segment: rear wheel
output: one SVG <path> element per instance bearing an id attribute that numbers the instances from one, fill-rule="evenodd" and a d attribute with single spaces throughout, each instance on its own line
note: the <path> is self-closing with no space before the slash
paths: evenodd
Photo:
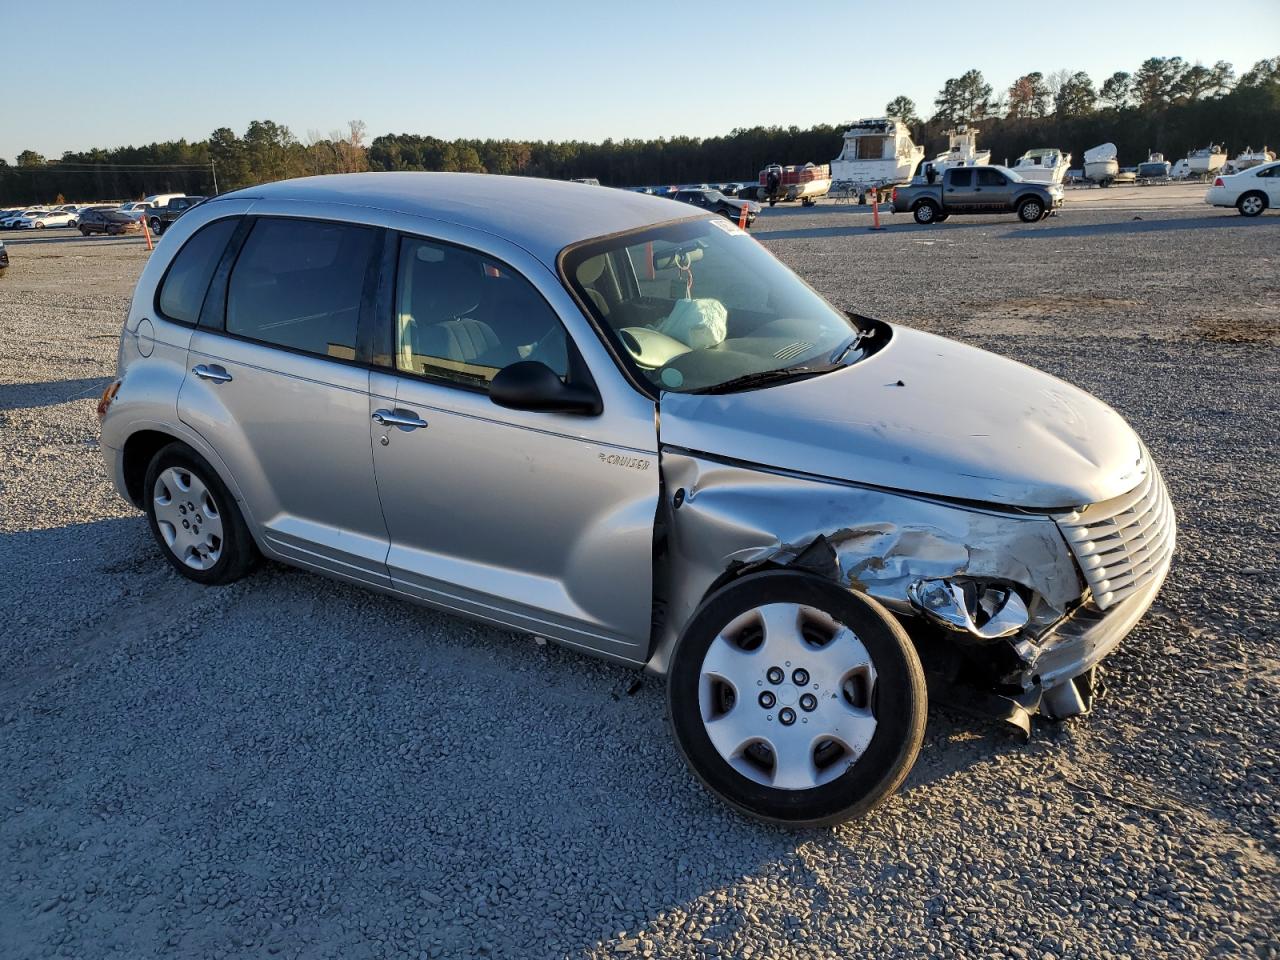
<path id="1" fill-rule="evenodd" d="M 152 233 L 159 237 L 163 231 L 163 222 L 157 218 L 150 218 L 149 225 Z"/>
<path id="2" fill-rule="evenodd" d="M 668 683 L 668 711 L 677 745 L 694 774 L 717 796 L 743 813 L 765 820 L 792 825 L 833 824 L 865 814 L 900 786 L 917 755 L 926 722 L 927 695 L 919 659 L 901 626 L 878 603 L 819 578 L 782 570 L 747 576 L 719 590 L 700 607 L 673 652 Z"/>
<path id="3" fill-rule="evenodd" d="M 913 217 L 918 224 L 926 225 L 937 222 L 940 215 L 940 211 L 936 204 L 930 200 L 923 200 L 916 205 L 913 211 Z"/>
<path id="4" fill-rule="evenodd" d="M 1251 192 L 1244 195 L 1238 200 L 1237 205 L 1239 212 L 1246 217 L 1256 217 L 1263 213 L 1267 206 L 1267 198 L 1258 192 Z"/>
<path id="5" fill-rule="evenodd" d="M 241 578 L 251 569 L 257 557 L 256 547 L 235 501 L 216 473 L 205 460 L 184 444 L 175 442 L 161 449 L 150 462 L 144 482 L 145 505 L 151 531 L 169 563 L 185 577 L 205 585 L 225 584 Z"/>
<path id="6" fill-rule="evenodd" d="M 1033 197 L 1023 200 L 1018 207 L 1018 215 L 1021 220 L 1026 223 L 1034 223 L 1039 221 L 1045 212 L 1045 207 L 1039 200 Z"/>
<path id="7" fill-rule="evenodd" d="M 79 230 L 83 237 L 87 237 L 90 235 L 90 231 L 87 227 L 81 226 Z"/>

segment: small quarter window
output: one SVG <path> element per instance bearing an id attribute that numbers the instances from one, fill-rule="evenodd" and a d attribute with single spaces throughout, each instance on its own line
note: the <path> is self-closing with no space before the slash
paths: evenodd
<path id="1" fill-rule="evenodd" d="M 203 228 L 187 241 L 175 257 L 162 282 L 158 302 L 158 311 L 166 317 L 182 323 L 193 324 L 197 322 L 213 273 L 236 226 L 236 217 L 217 221 Z M 103 222 L 106 218 L 96 212 L 90 222 Z"/>
<path id="2" fill-rule="evenodd" d="M 356 360 L 357 328 L 366 274 L 376 243 L 377 231 L 372 228 L 325 222 L 282 219 L 261 219 L 254 225 L 232 271 L 227 295 L 226 332 L 277 346 L 339 359 Z"/>

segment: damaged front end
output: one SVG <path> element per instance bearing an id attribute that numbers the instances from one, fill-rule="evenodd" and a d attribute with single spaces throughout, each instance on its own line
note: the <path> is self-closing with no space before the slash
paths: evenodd
<path id="1" fill-rule="evenodd" d="M 1091 518 L 993 507 L 762 470 L 669 449 L 662 456 L 666 510 L 664 551 L 659 563 L 659 586 L 665 611 L 650 668 L 662 672 L 679 632 L 705 597 L 720 584 L 752 570 L 769 567 L 803 569 L 875 598 L 897 615 L 917 645 L 936 700 L 1001 718 L 1028 735 L 1033 712 L 1060 719 L 1088 711 L 1094 688 L 1093 667 L 1128 633 L 1150 604 L 1163 579 L 1172 549 L 1172 511 L 1168 510 L 1167 550 L 1153 557 L 1146 579 L 1107 607 L 1092 599 L 1099 586 L 1082 551 L 1105 552 L 1105 518 L 1116 524 L 1115 512 L 1095 506 L 1096 541 L 1073 534 Z"/>

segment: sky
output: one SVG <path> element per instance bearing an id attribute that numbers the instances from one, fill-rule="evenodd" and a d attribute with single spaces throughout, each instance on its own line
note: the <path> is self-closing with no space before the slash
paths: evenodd
<path id="1" fill-rule="evenodd" d="M 302 139 L 344 128 L 348 120 L 364 120 L 370 137 L 393 132 L 481 138 L 600 140 L 681 135 L 710 136 L 753 125 L 808 126 L 882 115 L 888 100 L 905 93 L 926 117 L 945 80 L 977 67 L 998 92 L 1027 71 L 1086 70 L 1098 85 L 1117 69 L 1133 72 L 1146 57 L 1179 55 L 1189 62 L 1229 60 L 1240 73 L 1261 58 L 1280 55 L 1280 0 L 1234 0 L 1224 5 L 1162 0 L 1151 14 L 1113 0 L 1076 0 L 1052 4 L 918 0 L 897 3 L 633 2 L 334 0 L 243 0 L 104 3 L 99 0 L 0 0 L 8 63 L 0 129 L 0 156 L 12 161 L 27 148 L 54 160 L 65 151 L 205 137 L 223 125 L 241 133 L 254 118 L 281 122 Z"/>

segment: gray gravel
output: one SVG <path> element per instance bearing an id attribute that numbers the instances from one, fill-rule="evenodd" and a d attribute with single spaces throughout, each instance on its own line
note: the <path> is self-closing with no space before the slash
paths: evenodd
<path id="1" fill-rule="evenodd" d="M 203 589 L 172 574 L 151 543 L 142 517 L 112 495 L 97 453 L 93 400 L 113 371 L 116 334 L 146 252 L 140 240 L 43 236 L 11 241 L 12 265 L 0 293 L 0 957 L 377 957 L 424 956 L 1021 957 L 1278 956 L 1280 687 L 1277 443 L 1280 438 L 1280 216 L 1251 221 L 1205 208 L 1074 210 L 1034 227 L 988 218 L 870 233 L 864 212 L 834 206 L 766 211 L 756 235 L 836 302 L 1007 353 L 1086 387 L 1122 411 L 1150 443 L 1177 502 L 1181 539 L 1175 569 L 1155 609 L 1108 664 L 1105 688 L 1093 716 L 1040 730 L 1026 747 L 971 719 L 933 710 L 920 760 L 902 792 L 867 822 L 793 834 L 744 821 L 711 799 L 682 767 L 664 729 L 661 684 L 556 648 L 273 565 L 231 588 Z"/>

